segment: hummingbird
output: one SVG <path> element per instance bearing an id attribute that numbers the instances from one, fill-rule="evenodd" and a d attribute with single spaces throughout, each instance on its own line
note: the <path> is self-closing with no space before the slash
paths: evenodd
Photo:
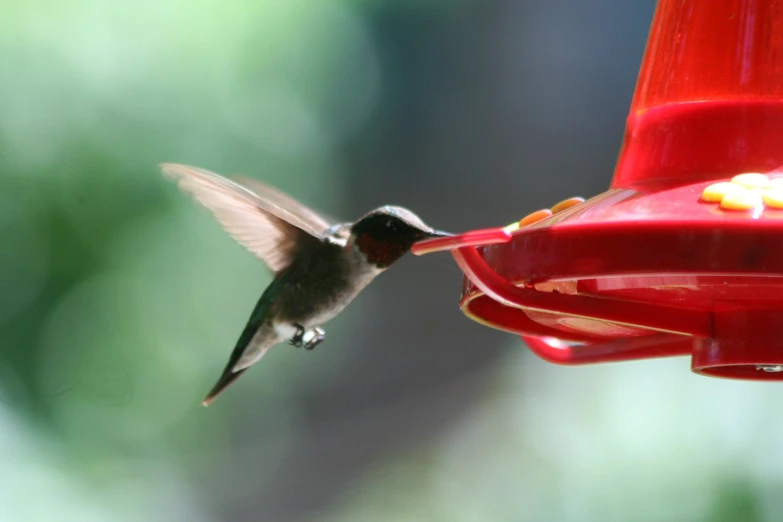
<path id="1" fill-rule="evenodd" d="M 383 206 L 370 211 L 354 222 L 334 223 L 282 192 L 258 180 L 240 177 L 230 179 L 204 169 L 179 164 L 165 163 L 160 166 L 164 176 L 176 182 L 179 188 L 212 213 L 222 227 L 232 238 L 262 261 L 273 274 L 273 279 L 257 302 L 217 382 L 201 404 L 207 406 L 274 346 L 285 342 L 310 351 L 325 339 L 324 324 L 336 316 L 373 280 L 406 254 L 417 241 L 452 235 L 429 227 L 416 214 L 400 206 Z"/>

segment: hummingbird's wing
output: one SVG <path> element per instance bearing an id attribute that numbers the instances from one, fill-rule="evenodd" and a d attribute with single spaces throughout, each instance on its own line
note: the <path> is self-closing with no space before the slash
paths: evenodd
<path id="1" fill-rule="evenodd" d="M 239 243 L 263 261 L 275 274 L 286 268 L 301 249 L 315 246 L 325 241 L 324 233 L 330 224 L 313 211 L 278 190 L 259 182 L 254 182 L 251 188 L 204 169 L 177 164 L 161 164 L 164 175 L 175 181 L 180 189 L 189 194 L 199 203 L 211 211 L 225 230 Z"/>
<path id="2" fill-rule="evenodd" d="M 321 234 L 338 221 L 320 212 L 316 212 L 283 192 L 259 180 L 242 176 L 232 176 L 231 179 L 249 189 L 279 208 L 298 216 L 298 218 L 308 223 L 312 230 L 316 230 Z"/>

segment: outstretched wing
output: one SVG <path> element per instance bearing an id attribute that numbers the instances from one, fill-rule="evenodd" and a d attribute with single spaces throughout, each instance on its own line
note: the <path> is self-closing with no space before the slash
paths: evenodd
<path id="1" fill-rule="evenodd" d="M 242 176 L 231 176 L 234 181 L 259 195 L 265 200 L 280 210 L 292 216 L 294 220 L 302 222 L 307 227 L 311 230 L 317 231 L 317 233 L 322 234 L 336 221 L 303 205 L 291 197 L 277 189 L 259 180 Z"/>
<path id="2" fill-rule="evenodd" d="M 312 247 L 324 241 L 324 232 L 330 225 L 313 211 L 278 190 L 259 182 L 253 182 L 252 189 L 204 169 L 177 164 L 161 164 L 164 175 L 176 182 L 179 188 L 213 213 L 224 229 L 240 244 L 264 262 L 276 274 L 290 265 L 291 261 L 302 248 Z"/>

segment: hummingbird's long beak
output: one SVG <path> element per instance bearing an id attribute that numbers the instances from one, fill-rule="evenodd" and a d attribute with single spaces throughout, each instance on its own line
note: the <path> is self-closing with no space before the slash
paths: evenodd
<path id="1" fill-rule="evenodd" d="M 437 238 L 442 237 L 450 237 L 454 235 L 450 233 L 438 230 L 432 230 L 427 232 L 426 236 L 423 238 L 424 240 Z"/>

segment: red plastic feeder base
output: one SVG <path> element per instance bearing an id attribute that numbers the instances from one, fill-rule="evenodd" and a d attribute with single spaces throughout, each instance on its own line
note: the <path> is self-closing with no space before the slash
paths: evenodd
<path id="1" fill-rule="evenodd" d="M 756 380 L 783 380 L 783 76 L 783 39 L 769 38 L 769 30 L 783 31 L 783 1 L 723 0 L 690 3 L 686 10 L 678 0 L 661 0 L 657 9 L 626 131 L 625 140 L 610 191 L 556 213 L 540 212 L 517 228 L 483 230 L 419 243 L 414 248 L 415 255 L 449 249 L 465 275 L 461 304 L 464 314 L 483 324 L 521 335 L 532 351 L 547 361 L 560 364 L 583 364 L 691 354 L 693 371 L 707 376 Z"/>

